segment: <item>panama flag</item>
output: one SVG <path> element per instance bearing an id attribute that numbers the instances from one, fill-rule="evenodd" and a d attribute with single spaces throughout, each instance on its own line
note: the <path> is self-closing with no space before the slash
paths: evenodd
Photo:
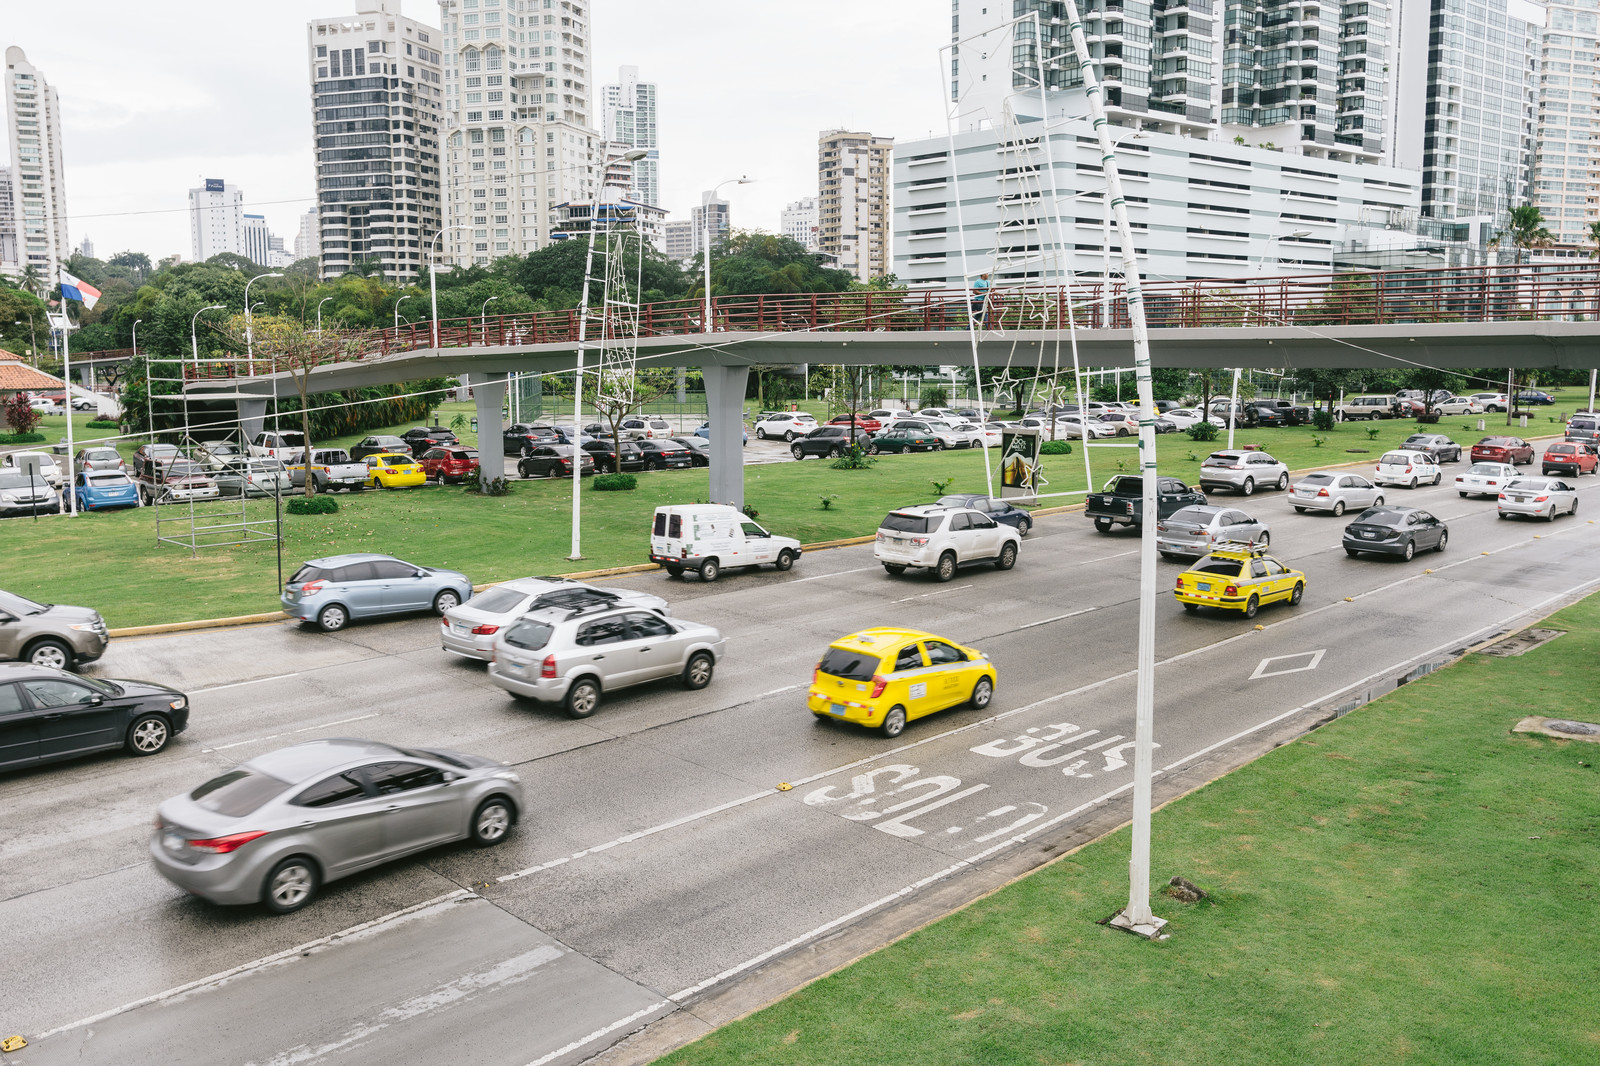
<path id="1" fill-rule="evenodd" d="M 84 304 L 86 309 L 93 309 L 101 295 L 99 290 L 62 270 L 60 274 L 60 282 L 63 298 L 77 300 Z"/>

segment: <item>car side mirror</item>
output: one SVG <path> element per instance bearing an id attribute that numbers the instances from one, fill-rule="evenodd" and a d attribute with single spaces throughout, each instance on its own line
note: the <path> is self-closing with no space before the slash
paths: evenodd
<path id="1" fill-rule="evenodd" d="M 450 771 L 443 771 L 442 774 L 443 783 L 448 784 L 454 783 L 463 779 L 463 776 Z"/>
<path id="2" fill-rule="evenodd" d="M 419 579 L 423 578 L 427 576 L 426 572 L 422 570 L 415 570 L 413 576 L 414 578 Z"/>
<path id="3" fill-rule="evenodd" d="M 102 705 L 105 701 L 103 695 L 97 693 L 91 695 L 87 703 L 92 706 L 97 706 Z"/>

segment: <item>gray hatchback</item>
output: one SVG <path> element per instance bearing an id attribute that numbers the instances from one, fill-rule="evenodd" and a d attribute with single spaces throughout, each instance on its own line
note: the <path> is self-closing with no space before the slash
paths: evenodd
<path id="1" fill-rule="evenodd" d="M 523 801 L 517 773 L 493 759 L 438 749 L 408 748 L 360 739 L 328 739 L 305 743 L 260 756 L 160 805 L 149 849 L 157 872 L 186 891 L 218 904 L 262 903 L 274 913 L 288 913 L 308 904 L 323 884 L 441 844 L 467 839 L 483 847 L 500 843 L 514 825 Z"/>
<path id="2" fill-rule="evenodd" d="M 429 610 L 441 614 L 472 597 L 472 584 L 465 574 L 451 570 L 423 567 L 388 556 L 372 554 L 347 554 L 308 561 L 286 582 L 281 601 L 284 613 L 303 621 L 316 623 L 325 632 L 340 631 L 353 619 Z"/>

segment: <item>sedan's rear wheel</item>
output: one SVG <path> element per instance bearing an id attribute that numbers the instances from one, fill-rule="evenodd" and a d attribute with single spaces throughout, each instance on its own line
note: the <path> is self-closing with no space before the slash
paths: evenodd
<path id="1" fill-rule="evenodd" d="M 1546 521 L 1553 522 L 1556 516 L 1556 511 L 1555 504 L 1552 502 L 1548 511 L 1545 517 Z"/>
<path id="2" fill-rule="evenodd" d="M 1408 561 L 1414 557 L 1415 553 L 1415 542 L 1408 540 L 1405 546 L 1403 554 L 1403 558 Z"/>
<path id="3" fill-rule="evenodd" d="M 1197 604 L 1185 602 L 1182 606 L 1187 613 L 1194 613 L 1199 609 Z"/>
<path id="4" fill-rule="evenodd" d="M 1345 510 L 1345 504 L 1343 500 L 1336 501 L 1332 512 L 1335 517 L 1342 516 Z"/>
<path id="5" fill-rule="evenodd" d="M 582 678 L 572 684 L 568 691 L 565 702 L 567 712 L 571 718 L 585 718 L 593 714 L 600 704 L 601 692 L 598 683 L 591 678 Z"/>
<path id="6" fill-rule="evenodd" d="M 281 861 L 271 871 L 265 880 L 262 902 L 266 909 L 277 914 L 287 914 L 302 908 L 314 898 L 320 882 L 320 874 L 314 862 L 307 857 L 295 856 Z"/>
<path id="7" fill-rule="evenodd" d="M 131 726 L 127 735 L 126 746 L 133 755 L 144 756 L 156 754 L 165 748 L 171 736 L 171 728 L 166 718 L 159 714 L 145 714 L 136 719 Z"/>
<path id="8" fill-rule="evenodd" d="M 907 568 L 905 565 L 898 564 L 884 563 L 884 569 L 892 576 L 902 576 Z"/>
<path id="9" fill-rule="evenodd" d="M 340 605 L 335 604 L 324 607 L 317 616 L 317 623 L 324 632 L 336 632 L 343 629 L 348 623 L 349 617 L 345 608 Z"/>
<path id="10" fill-rule="evenodd" d="M 494 795 L 480 804 L 473 816 L 470 828 L 470 840 L 479 847 L 487 847 L 497 845 L 505 839 L 515 821 L 514 811 L 509 799 Z"/>
<path id="11" fill-rule="evenodd" d="M 1244 608 L 1244 618 L 1254 618 L 1259 610 L 1259 600 L 1256 594 L 1252 594 L 1249 598 Z"/>
<path id="12" fill-rule="evenodd" d="M 1348 556 L 1352 558 L 1357 558 L 1360 553 L 1357 549 L 1346 547 L 1345 549 Z"/>
<path id="13" fill-rule="evenodd" d="M 712 678 L 714 669 L 714 662 L 710 654 L 705 652 L 699 652 L 690 657 L 683 674 L 683 682 L 686 688 L 692 690 L 702 689 L 708 685 Z"/>
<path id="14" fill-rule="evenodd" d="M 1414 475 L 1409 482 L 1408 489 L 1414 490 L 1418 485 L 1418 480 Z"/>
<path id="15" fill-rule="evenodd" d="M 993 686 L 988 677 L 978 679 L 969 701 L 971 707 L 980 710 L 986 708 L 992 699 L 993 691 Z"/>
<path id="16" fill-rule="evenodd" d="M 906 713 L 903 707 L 897 706 L 890 709 L 880 729 L 886 737 L 893 738 L 898 737 L 904 730 L 906 723 Z"/>
<path id="17" fill-rule="evenodd" d="M 1296 513 L 1304 514 L 1307 508 L 1297 505 L 1293 508 Z"/>

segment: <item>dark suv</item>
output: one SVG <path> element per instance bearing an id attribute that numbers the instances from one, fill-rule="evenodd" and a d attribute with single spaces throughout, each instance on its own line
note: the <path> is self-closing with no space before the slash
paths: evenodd
<path id="1" fill-rule="evenodd" d="M 401 435 L 401 439 L 406 441 L 412 455 L 418 458 L 422 457 L 424 453 L 433 448 L 459 444 L 456 433 L 445 427 L 435 426 L 433 427 L 415 427 Z"/>
<path id="2" fill-rule="evenodd" d="M 871 445 L 871 434 L 856 426 L 853 433 L 850 425 L 824 425 L 793 441 L 790 446 L 791 456 L 798 461 L 809 456 L 841 457 L 853 440 L 864 449 Z"/>

